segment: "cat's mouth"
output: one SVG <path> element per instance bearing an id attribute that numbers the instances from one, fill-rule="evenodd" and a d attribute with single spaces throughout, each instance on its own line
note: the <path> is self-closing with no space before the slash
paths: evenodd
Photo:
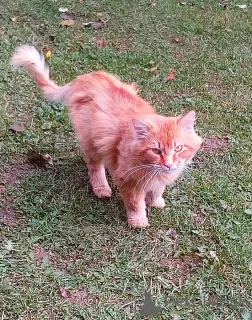
<path id="1" fill-rule="evenodd" d="M 178 166 L 174 165 L 170 166 L 164 165 L 162 165 L 161 168 L 164 173 L 170 173 L 174 172 L 178 170 Z"/>

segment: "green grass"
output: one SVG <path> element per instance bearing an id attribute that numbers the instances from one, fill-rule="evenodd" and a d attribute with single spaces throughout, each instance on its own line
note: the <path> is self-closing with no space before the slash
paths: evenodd
<path id="1" fill-rule="evenodd" d="M 5 190 L 0 195 L 0 319 L 72 319 L 141 319 L 140 311 L 145 291 L 152 291 L 153 301 L 163 308 L 157 319 L 195 319 L 210 320 L 225 319 L 251 319 L 252 311 L 244 302 L 252 304 L 252 217 L 249 213 L 252 206 L 251 156 L 252 152 L 251 135 L 252 93 L 251 56 L 251 6 L 246 12 L 236 7 L 241 1 L 231 1 L 226 11 L 217 1 L 189 0 L 182 6 L 175 0 L 157 0 L 154 8 L 149 0 L 131 1 L 66 1 L 18 0 L 5 5 L 1 1 L 0 52 L 1 59 L 0 104 L 0 184 Z M 228 139 L 228 148 L 214 152 L 202 151 L 198 154 L 192 167 L 175 185 L 167 189 L 166 198 L 167 206 L 162 210 L 151 210 L 151 229 L 135 231 L 128 228 L 125 221 L 123 204 L 116 188 L 110 200 L 98 200 L 92 194 L 88 183 L 86 167 L 82 159 L 64 106 L 54 105 L 43 100 L 38 89 L 27 75 L 12 70 L 9 64 L 10 56 L 17 46 L 25 43 L 33 44 L 42 49 L 49 46 L 53 54 L 49 61 L 52 77 L 59 83 L 66 83 L 82 73 L 100 69 L 116 74 L 126 81 L 135 81 L 140 85 L 141 95 L 152 103 L 160 113 L 173 116 L 195 108 L 198 118 L 197 130 L 205 138 Z M 27 153 L 32 147 L 52 156 L 57 170 L 36 168 L 26 164 Z M 61 28 L 58 8 L 63 6 L 80 16 L 73 27 Z M 97 31 L 84 27 L 82 22 L 95 21 L 97 10 L 103 10 L 104 20 L 109 19 L 105 28 Z M 177 297 L 190 297 L 195 300 L 188 306 L 164 306 L 167 295 Z M 200 303 L 200 299 L 216 294 L 226 300 L 215 307 Z M 84 299 L 79 303 L 61 295 L 60 288 L 68 289 L 73 294 L 84 291 Z M 12 133 L 8 128 L 15 120 L 26 123 L 27 130 L 19 134 Z M 162 81 L 174 68 L 178 74 L 172 82 Z M 97 47 L 97 39 L 106 39 L 106 48 Z M 235 307 L 227 301 L 244 299 Z M 149 72 L 152 65 L 159 67 L 156 73 Z M 50 123 L 51 129 L 42 129 L 45 124 Z M 179 42 L 173 41 L 174 37 L 179 37 Z"/>

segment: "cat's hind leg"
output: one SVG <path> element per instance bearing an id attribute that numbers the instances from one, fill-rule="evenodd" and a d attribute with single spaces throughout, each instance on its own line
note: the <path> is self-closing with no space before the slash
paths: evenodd
<path id="1" fill-rule="evenodd" d="M 100 162 L 95 161 L 92 159 L 88 158 L 87 160 L 86 158 L 86 164 L 88 169 L 88 173 L 91 186 L 94 194 L 99 198 L 106 198 L 111 197 L 111 193 L 112 193 L 111 189 L 109 186 L 106 176 L 105 169 L 104 165 Z"/>

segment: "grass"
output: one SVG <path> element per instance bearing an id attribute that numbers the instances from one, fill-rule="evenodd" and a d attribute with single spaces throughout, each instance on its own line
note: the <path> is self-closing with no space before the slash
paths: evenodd
<path id="1" fill-rule="evenodd" d="M 0 183 L 1 188 L 0 213 L 0 301 L 1 319 L 103 319 L 141 319 L 140 311 L 145 291 L 151 291 L 153 299 L 163 310 L 155 319 L 250 319 L 252 315 L 252 235 L 251 129 L 251 62 L 251 8 L 245 11 L 235 6 L 240 1 L 230 1 L 226 10 L 216 1 L 187 0 L 185 6 L 174 0 L 157 0 L 154 7 L 149 0 L 131 1 L 66 1 L 19 0 L 1 5 L 1 32 L 0 133 Z M 160 113 L 172 115 L 195 109 L 198 116 L 197 129 L 210 145 L 197 155 L 194 166 L 173 186 L 167 189 L 165 210 L 151 210 L 151 229 L 134 232 L 126 226 L 122 202 L 115 188 L 112 199 L 104 201 L 94 198 L 89 187 L 85 165 L 80 155 L 65 107 L 48 103 L 42 99 L 38 89 L 27 76 L 10 68 L 9 59 L 16 46 L 30 42 L 41 49 L 50 48 L 53 54 L 49 62 L 53 79 L 60 83 L 66 83 L 82 73 L 102 69 L 116 74 L 126 81 L 136 81 L 140 86 L 142 96 L 152 102 Z M 33 148 L 52 156 L 58 171 L 27 165 L 27 152 Z M 73 27 L 61 27 L 58 7 L 65 6 L 80 16 Z M 97 31 L 84 27 L 82 23 L 95 20 L 100 9 L 105 20 L 109 18 L 106 28 Z M 172 296 L 181 298 L 190 297 L 193 301 L 185 306 L 165 303 L 165 297 Z M 27 130 L 15 135 L 8 127 L 15 121 L 25 122 Z M 176 78 L 169 82 L 162 81 L 172 70 L 176 70 Z M 224 300 L 212 307 L 207 299 L 213 297 Z M 100 38 L 108 41 L 105 48 L 98 47 L 96 43 Z M 158 67 L 156 72 L 149 71 L 153 65 Z M 215 150 L 216 142 L 224 144 Z"/>

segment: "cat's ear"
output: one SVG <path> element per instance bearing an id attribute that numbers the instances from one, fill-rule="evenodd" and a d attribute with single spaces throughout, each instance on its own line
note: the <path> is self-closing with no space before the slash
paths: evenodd
<path id="1" fill-rule="evenodd" d="M 190 111 L 190 112 L 183 116 L 179 119 L 178 123 L 184 130 L 189 132 L 194 131 L 194 127 L 196 119 L 196 116 L 195 111 Z"/>
<path id="2" fill-rule="evenodd" d="M 142 138 L 148 135 L 150 128 L 147 124 L 137 119 L 132 119 L 132 123 L 136 133 L 138 137 L 138 138 Z"/>

